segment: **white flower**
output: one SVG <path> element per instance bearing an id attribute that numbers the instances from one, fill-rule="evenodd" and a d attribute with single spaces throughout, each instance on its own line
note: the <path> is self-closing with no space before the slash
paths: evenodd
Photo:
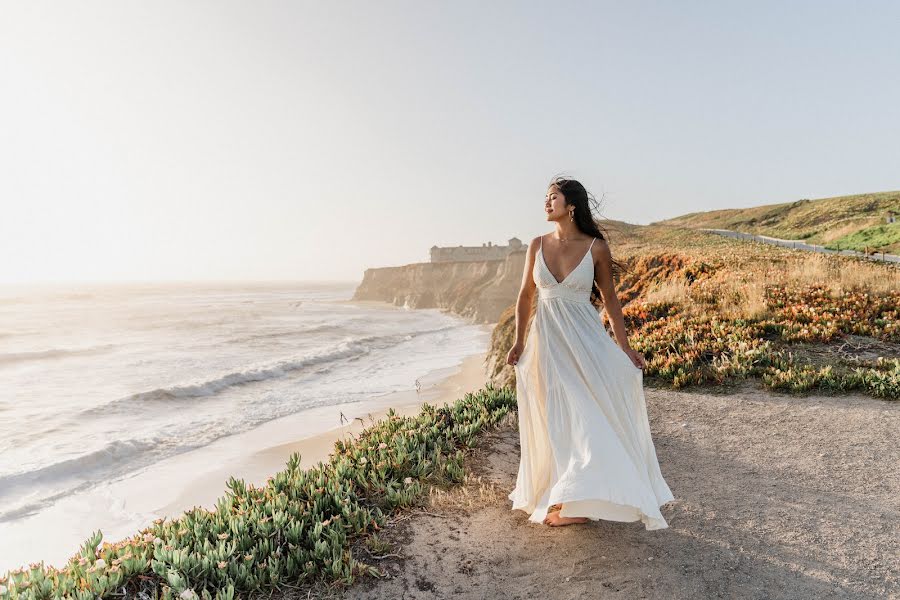
<path id="1" fill-rule="evenodd" d="M 178 596 L 184 600 L 194 600 L 198 597 L 195 591 L 191 588 L 187 588 Z"/>
<path id="2" fill-rule="evenodd" d="M 404 483 L 409 484 L 413 483 L 412 482 L 412 477 L 411 477 L 407 476 L 409 477 L 404 478 Z"/>
<path id="3" fill-rule="evenodd" d="M 104 559 L 101 558 L 96 561 L 94 566 L 98 568 L 102 568 L 106 567 L 106 563 Z"/>

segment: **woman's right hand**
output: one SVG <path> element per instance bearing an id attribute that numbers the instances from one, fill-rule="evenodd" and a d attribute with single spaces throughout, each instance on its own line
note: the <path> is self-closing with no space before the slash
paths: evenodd
<path id="1" fill-rule="evenodd" d="M 508 352 L 507 360 L 507 364 L 512 365 L 516 365 L 523 351 L 524 347 L 524 342 L 516 342 Z"/>

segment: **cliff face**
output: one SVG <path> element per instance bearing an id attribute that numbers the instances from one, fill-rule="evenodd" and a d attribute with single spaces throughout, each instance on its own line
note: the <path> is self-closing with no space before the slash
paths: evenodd
<path id="1" fill-rule="evenodd" d="M 435 263 L 417 263 L 396 267 L 369 268 L 365 271 L 363 280 L 354 292 L 352 300 L 370 300 L 383 301 L 411 308 L 441 308 L 478 323 L 496 323 L 506 308 L 515 303 L 521 283 L 526 254 L 525 250 L 512 253 L 502 260 L 439 262 Z"/>

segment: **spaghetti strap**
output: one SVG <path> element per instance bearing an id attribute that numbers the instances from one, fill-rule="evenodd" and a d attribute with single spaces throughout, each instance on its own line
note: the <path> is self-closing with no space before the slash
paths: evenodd
<path id="1" fill-rule="evenodd" d="M 594 241 L 598 238 L 594 237 L 589 247 L 588 251 L 589 253 L 593 245 Z"/>

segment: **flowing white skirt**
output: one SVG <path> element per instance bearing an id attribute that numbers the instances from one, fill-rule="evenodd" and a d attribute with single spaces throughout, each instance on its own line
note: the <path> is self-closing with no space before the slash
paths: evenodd
<path id="1" fill-rule="evenodd" d="M 643 373 L 607 333 L 600 314 L 593 305 L 564 298 L 540 299 L 521 355 L 515 367 L 521 455 L 515 488 L 509 495 L 513 508 L 530 513 L 529 521 L 541 523 L 552 505 L 563 502 L 560 516 L 621 521 L 642 521 L 647 530 L 668 528 L 659 507 L 674 498 L 660 471 L 647 416 L 643 387 Z"/>

